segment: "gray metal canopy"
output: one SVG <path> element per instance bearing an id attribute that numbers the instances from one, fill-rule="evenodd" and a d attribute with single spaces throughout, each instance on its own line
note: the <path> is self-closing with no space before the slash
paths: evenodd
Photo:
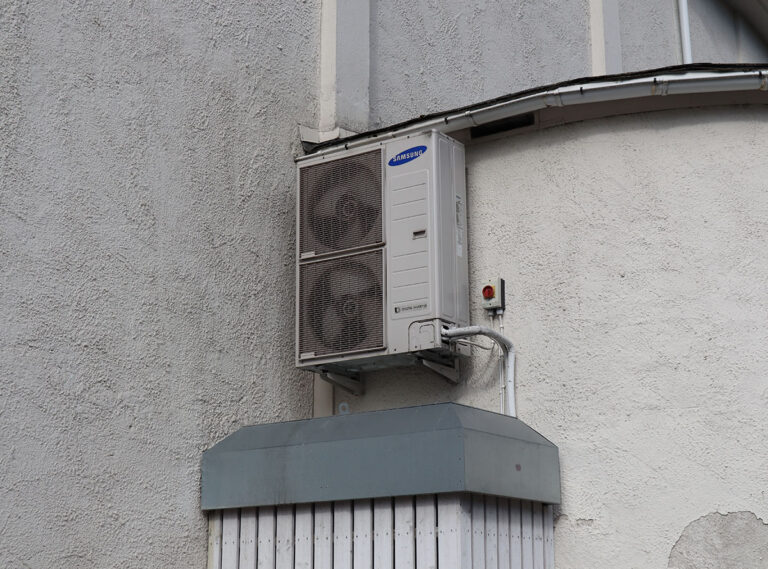
<path id="1" fill-rule="evenodd" d="M 557 447 L 518 419 L 453 403 L 439 404 L 246 427 L 242 428 L 203 453 L 201 502 L 203 510 L 450 492 L 474 492 L 549 503 L 560 503 L 560 473 Z"/>

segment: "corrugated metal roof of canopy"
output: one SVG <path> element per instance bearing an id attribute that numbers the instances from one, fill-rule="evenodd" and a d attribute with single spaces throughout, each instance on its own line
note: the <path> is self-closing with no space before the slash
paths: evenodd
<path id="1" fill-rule="evenodd" d="M 504 106 L 538 96 L 551 94 L 569 88 L 578 87 L 582 95 L 585 89 L 598 89 L 605 90 L 621 86 L 630 86 L 639 80 L 657 80 L 661 85 L 665 82 L 678 80 L 691 82 L 702 79 L 702 74 L 707 79 L 741 79 L 744 74 L 751 74 L 759 78 L 758 87 L 766 96 L 764 101 L 768 104 L 768 94 L 765 90 L 768 76 L 768 64 L 730 64 L 696 63 L 610 75 L 579 78 L 533 88 L 465 106 L 445 111 L 420 116 L 403 122 L 343 138 L 328 141 L 306 147 L 308 157 L 314 154 L 358 145 L 380 138 L 398 135 L 398 133 L 425 126 L 436 121 L 445 121 L 445 127 L 439 129 L 445 132 L 451 131 L 451 122 L 458 123 L 458 119 L 471 116 L 475 113 Z M 467 128 L 468 124 L 455 124 L 454 129 Z M 661 88 L 656 95 L 668 95 Z M 717 91 L 702 89 L 701 93 L 712 93 Z M 745 85 L 744 90 L 750 90 Z M 638 97 L 644 96 L 638 92 Z M 515 116 L 513 111 L 509 116 Z"/>
<path id="2" fill-rule="evenodd" d="M 516 418 L 452 403 L 431 405 L 244 427 L 203 453 L 201 503 L 203 510 L 453 492 L 474 492 L 548 503 L 560 503 L 560 475 L 558 447 Z"/>

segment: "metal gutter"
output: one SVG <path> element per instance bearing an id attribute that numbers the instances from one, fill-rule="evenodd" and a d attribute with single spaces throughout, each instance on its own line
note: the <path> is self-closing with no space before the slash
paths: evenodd
<path id="1" fill-rule="evenodd" d="M 365 145 L 378 140 L 386 140 L 433 130 L 448 133 L 548 108 L 636 99 L 657 96 L 754 91 L 768 91 L 768 65 L 762 66 L 714 65 L 706 64 L 675 67 L 646 72 L 571 81 L 544 88 L 527 91 L 457 110 L 421 118 L 387 128 L 320 145 L 316 151 L 296 160 L 326 155 Z"/>

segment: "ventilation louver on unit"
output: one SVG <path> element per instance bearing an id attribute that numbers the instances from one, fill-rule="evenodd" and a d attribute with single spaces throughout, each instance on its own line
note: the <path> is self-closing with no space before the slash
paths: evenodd
<path id="1" fill-rule="evenodd" d="M 317 357 L 383 347 L 383 275 L 382 254 L 380 250 L 305 264 L 300 267 L 302 303 L 306 308 L 302 315 L 306 320 L 301 327 L 300 353 L 312 353 Z"/>
<path id="2" fill-rule="evenodd" d="M 301 252 L 302 257 L 334 252 L 375 244 L 382 242 L 382 196 L 381 151 L 376 150 L 367 153 L 320 164 L 308 169 L 301 179 Z"/>
<path id="3" fill-rule="evenodd" d="M 442 327 L 468 325 L 468 297 L 466 243 L 466 199 L 463 145 L 444 135 L 435 132 L 370 145 L 357 150 L 300 159 L 298 168 L 297 263 L 297 366 L 330 375 L 354 377 L 361 371 L 425 362 L 431 367 L 456 369 L 455 363 L 461 349 L 442 341 Z"/>

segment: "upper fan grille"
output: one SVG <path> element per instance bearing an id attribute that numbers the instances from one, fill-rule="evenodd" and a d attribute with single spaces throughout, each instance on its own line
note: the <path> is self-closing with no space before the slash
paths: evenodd
<path id="1" fill-rule="evenodd" d="M 383 347 L 383 268 L 382 249 L 375 251 L 300 265 L 300 299 L 299 353 L 320 356 Z"/>
<path id="2" fill-rule="evenodd" d="M 309 166 L 300 170 L 300 253 L 329 253 L 382 242 L 382 174 L 381 149 L 365 153 Z"/>

